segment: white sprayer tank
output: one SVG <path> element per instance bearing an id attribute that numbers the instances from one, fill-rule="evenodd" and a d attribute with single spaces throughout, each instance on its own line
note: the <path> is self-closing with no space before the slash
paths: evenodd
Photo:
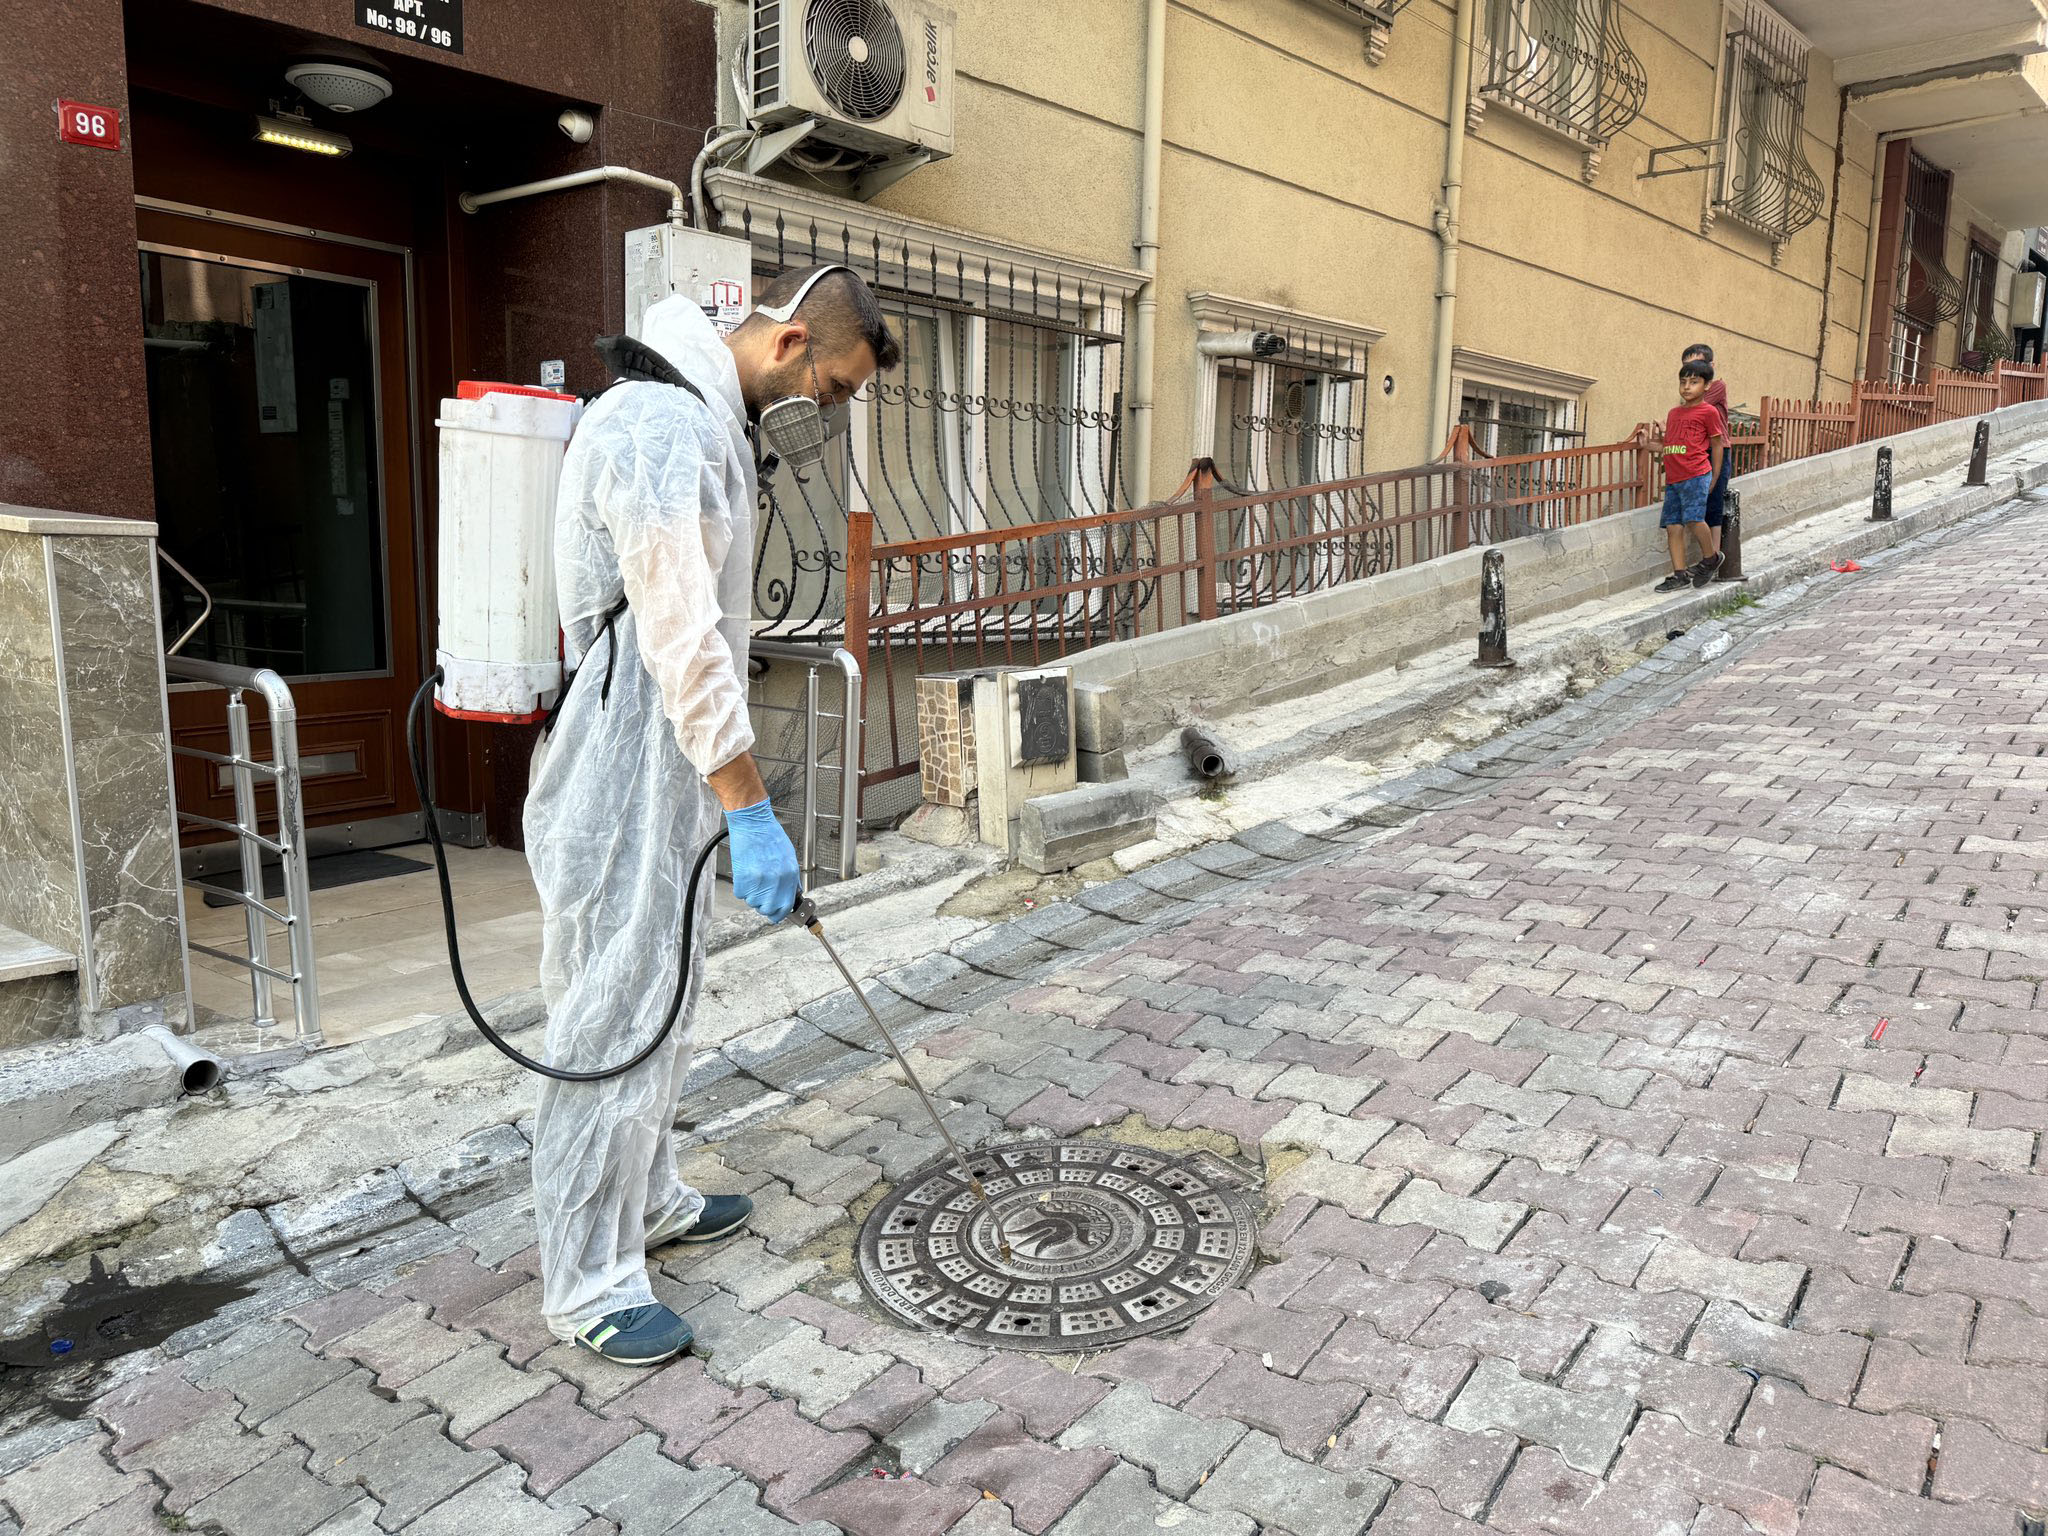
<path id="1" fill-rule="evenodd" d="M 555 503 L 565 448 L 582 408 L 574 396 L 530 386 L 463 381 L 455 398 L 442 400 L 439 418 L 439 554 L 437 663 L 444 674 L 435 705 L 448 716 L 502 722 L 530 722 L 543 717 L 562 686 L 559 621 L 553 567 Z"/>

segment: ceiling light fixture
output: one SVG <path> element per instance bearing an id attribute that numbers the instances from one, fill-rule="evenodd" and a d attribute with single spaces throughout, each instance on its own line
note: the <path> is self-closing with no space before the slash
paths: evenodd
<path id="1" fill-rule="evenodd" d="M 372 109 L 391 96 L 392 88 L 390 80 L 375 70 L 350 64 L 325 60 L 306 60 L 295 63 L 284 72 L 286 81 L 318 106 L 339 114 Z"/>
<path id="2" fill-rule="evenodd" d="M 348 135 L 316 126 L 305 116 L 279 109 L 270 114 L 259 114 L 255 119 L 254 139 L 258 142 L 300 150 L 338 159 L 351 153 L 354 145 Z"/>

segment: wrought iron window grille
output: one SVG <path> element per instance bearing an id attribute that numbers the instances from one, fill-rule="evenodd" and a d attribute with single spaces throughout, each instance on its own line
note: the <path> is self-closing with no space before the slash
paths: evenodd
<path id="1" fill-rule="evenodd" d="M 764 481 L 756 514 L 754 596 L 756 633 L 808 641 L 838 637 L 843 621 L 847 518 L 855 510 L 874 514 L 877 543 L 904 542 L 984 529 L 1031 526 L 1120 509 L 1130 503 L 1122 460 L 1124 294 L 1058 266 L 947 251 L 909 235 L 861 231 L 743 203 L 729 210 L 725 227 L 752 240 L 760 283 L 782 270 L 836 261 L 854 268 L 873 286 L 904 348 L 904 361 L 893 374 L 874 377 L 853 397 L 849 431 L 828 445 L 826 464 L 801 481 L 783 468 Z M 959 574 L 930 565 L 904 574 L 921 587 L 956 580 Z M 1059 561 L 1064 540 L 1047 538 L 1033 557 Z"/>
<path id="2" fill-rule="evenodd" d="M 1410 4 L 1412 0 L 1310 0 L 1311 4 L 1362 24 L 1364 56 L 1367 63 L 1376 66 L 1384 61 L 1390 40 L 1394 20 Z"/>
<path id="3" fill-rule="evenodd" d="M 1703 217 L 1703 233 L 1720 214 L 1772 241 L 1774 264 L 1791 238 L 1819 217 L 1826 204 L 1825 186 L 1803 154 L 1805 96 L 1808 82 L 1808 44 L 1768 8 L 1750 0 L 1739 28 L 1729 34 L 1719 190 Z"/>
<path id="4" fill-rule="evenodd" d="M 1606 146 L 1642 112 L 1647 96 L 1647 73 L 1622 33 L 1617 0 L 1489 0 L 1485 38 L 1478 43 L 1484 66 L 1481 87 L 1468 105 L 1468 129 L 1476 130 L 1489 103 L 1496 103 L 1579 145 L 1584 152 L 1582 178 L 1594 180 Z"/>
<path id="5" fill-rule="evenodd" d="M 1903 253 L 1900 276 L 1895 290 L 1899 296 L 1894 306 L 1896 314 L 1930 327 L 1958 320 L 1964 309 L 1964 294 L 1961 282 L 1937 260 L 1923 251 L 1909 248 Z"/>

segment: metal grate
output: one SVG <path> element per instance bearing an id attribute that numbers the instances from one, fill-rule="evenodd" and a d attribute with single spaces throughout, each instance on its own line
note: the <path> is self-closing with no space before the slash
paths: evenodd
<path id="1" fill-rule="evenodd" d="M 1604 146 L 1641 113 L 1647 96 L 1647 73 L 1620 30 L 1619 7 L 1610 0 L 1492 0 L 1488 21 L 1488 67 L 1480 93 L 1588 146 Z"/>
<path id="2" fill-rule="evenodd" d="M 1751 0 L 1741 28 L 1729 36 L 1726 154 L 1719 211 L 1781 245 L 1820 216 L 1825 204 L 1825 187 L 1802 153 L 1803 118 L 1808 76 L 1808 46 L 1766 7 Z"/>

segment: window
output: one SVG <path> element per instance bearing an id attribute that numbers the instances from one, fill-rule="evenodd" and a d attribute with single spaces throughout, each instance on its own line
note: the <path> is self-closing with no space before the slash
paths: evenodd
<path id="1" fill-rule="evenodd" d="M 757 284 L 784 270 L 840 261 L 854 267 L 875 290 L 904 350 L 899 369 L 868 382 L 853 400 L 846 435 L 827 447 L 826 462 L 802 484 L 782 469 L 765 484 L 755 527 L 755 619 L 758 632 L 819 639 L 836 631 L 843 613 L 848 516 L 871 513 L 878 545 L 1088 517 L 1128 505 L 1121 467 L 1122 331 L 1135 275 L 991 240 L 723 168 L 708 177 L 724 230 L 753 243 Z M 967 568 L 951 556 L 893 562 L 905 582 L 963 585 Z M 1094 534 L 1034 540 L 1033 558 L 1069 565 L 1089 559 Z"/>
<path id="2" fill-rule="evenodd" d="M 1914 386 L 1923 382 L 1928 348 L 1932 335 L 1931 329 L 1902 314 L 1895 314 L 1888 350 L 1888 382 L 1894 386 Z"/>
<path id="3" fill-rule="evenodd" d="M 1747 0 L 1727 38 L 1721 179 L 1714 210 L 1771 240 L 1778 249 L 1819 216 L 1825 204 L 1825 185 L 1805 159 L 1803 114 L 1808 75 L 1808 44 L 1761 0 Z"/>
<path id="4" fill-rule="evenodd" d="M 1478 106 L 1494 101 L 1589 149 L 1585 175 L 1589 181 L 1597 169 L 1600 150 L 1641 113 L 1647 94 L 1646 72 L 1621 33 L 1616 0 L 1492 0 L 1487 11 L 1483 77 Z"/>
<path id="5" fill-rule="evenodd" d="M 1459 421 L 1471 427 L 1476 449 L 1491 457 L 1509 457 L 1576 447 L 1585 435 L 1575 427 L 1580 403 L 1576 398 L 1561 398 L 1468 384 L 1462 388 Z"/>
<path id="6" fill-rule="evenodd" d="M 1959 351 L 1976 351 L 1994 331 L 1996 324 L 1994 311 L 1995 283 L 1998 266 L 1998 254 L 1973 240 L 1968 253 Z"/>
<path id="7" fill-rule="evenodd" d="M 1584 398 L 1594 379 L 1465 348 L 1453 348 L 1454 388 L 1460 426 L 1471 434 L 1471 450 L 1483 460 L 1524 461 L 1495 464 L 1473 473 L 1467 483 L 1474 503 L 1500 502 L 1502 506 L 1480 510 L 1473 523 L 1473 538 L 1488 543 L 1568 521 L 1570 505 L 1552 494 L 1576 487 L 1585 467 L 1571 460 L 1526 457 L 1575 448 L 1586 442 Z"/>

